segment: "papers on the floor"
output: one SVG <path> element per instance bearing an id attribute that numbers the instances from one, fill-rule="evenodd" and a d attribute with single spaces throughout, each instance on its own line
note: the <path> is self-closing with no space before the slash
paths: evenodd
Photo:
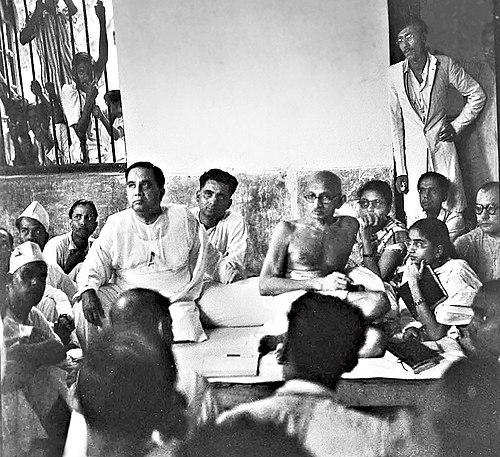
<path id="1" fill-rule="evenodd" d="M 216 355 L 211 355 L 205 356 L 203 360 L 202 373 L 205 377 L 228 377 L 251 376 L 257 376 L 259 359 L 257 354 L 251 354 L 229 353 L 228 354 Z"/>

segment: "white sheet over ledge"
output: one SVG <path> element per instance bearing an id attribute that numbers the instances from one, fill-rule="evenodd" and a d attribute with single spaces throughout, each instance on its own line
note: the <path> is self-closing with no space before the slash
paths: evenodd
<path id="1" fill-rule="evenodd" d="M 257 354 L 259 340 L 264 333 L 261 327 L 241 327 L 237 328 L 221 328 L 211 329 L 206 332 L 210 339 L 202 343 L 182 343 L 174 345 L 174 352 L 178 365 L 198 372 L 202 371 L 204 357 L 211 355 L 240 354 L 244 355 Z M 366 359 L 360 359 L 358 364 L 352 372 L 342 375 L 346 379 L 364 379 L 375 378 L 421 380 L 428 379 L 439 379 L 451 364 L 463 356 L 456 341 L 449 338 L 444 338 L 437 343 L 425 343 L 430 347 L 439 351 L 445 357 L 439 364 L 418 374 L 414 374 L 410 368 L 402 365 L 395 356 L 388 352 L 383 357 Z M 282 367 L 277 364 L 274 354 L 269 354 L 261 359 L 258 376 L 226 377 L 209 378 L 209 382 L 222 382 L 240 384 L 256 384 L 283 380 Z"/>

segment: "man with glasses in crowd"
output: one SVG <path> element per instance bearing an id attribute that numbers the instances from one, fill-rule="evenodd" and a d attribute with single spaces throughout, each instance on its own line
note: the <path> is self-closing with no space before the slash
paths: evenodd
<path id="1" fill-rule="evenodd" d="M 436 171 L 447 177 L 452 184 L 446 205 L 447 209 L 461 212 L 466 205 L 459 164 L 454 142 L 465 127 L 471 123 L 480 113 L 485 103 L 486 97 L 479 84 L 449 57 L 440 55 L 435 56 L 429 53 L 427 47 L 427 25 L 419 19 L 412 19 L 400 31 L 397 38 L 397 43 L 405 57 L 404 61 L 391 66 L 389 72 L 389 102 L 392 137 L 392 145 L 396 169 L 395 187 L 399 193 L 405 193 L 405 208 L 408 225 L 415 221 L 419 208 L 419 201 L 416 184 L 419 177 L 426 171 Z M 465 104 L 459 114 L 453 121 L 449 122 L 446 110 L 449 85 L 457 89 L 465 99 Z"/>
<path id="2" fill-rule="evenodd" d="M 350 216 L 336 216 L 335 211 L 343 205 L 346 199 L 342 192 L 340 178 L 330 171 L 322 171 L 315 174 L 308 180 L 304 196 L 307 207 L 307 215 L 302 219 L 282 222 L 276 227 L 261 271 L 259 285 L 261 295 L 273 297 L 269 304 L 274 314 L 274 319 L 264 327 L 269 332 L 277 335 L 286 332 L 286 314 L 292 302 L 307 291 L 315 291 L 336 296 L 361 309 L 367 321 L 378 319 L 391 308 L 384 292 L 361 290 L 353 284 L 353 280 L 344 271 L 359 228 L 358 220 Z M 379 344 L 381 335 L 372 328 L 368 333 L 365 348 L 372 348 L 366 355 L 374 355 L 381 350 Z"/>
<path id="3" fill-rule="evenodd" d="M 94 240 L 91 236 L 97 228 L 97 222 L 98 214 L 95 205 L 92 201 L 80 199 L 74 202 L 69 211 L 70 227 L 70 231 L 64 234 L 51 238 L 47 243 L 44 249 L 44 256 L 48 262 L 58 264 L 71 279 L 76 280 L 76 276 L 80 268 L 81 264 L 85 258 L 91 245 Z"/>
<path id="4" fill-rule="evenodd" d="M 477 227 L 468 233 L 459 237 L 455 242 L 455 246 L 457 253 L 461 258 L 465 259 L 476 272 L 483 283 L 495 279 L 500 279 L 500 222 L 499 199 L 499 182 L 488 182 L 477 191 L 475 210 L 477 217 Z"/>

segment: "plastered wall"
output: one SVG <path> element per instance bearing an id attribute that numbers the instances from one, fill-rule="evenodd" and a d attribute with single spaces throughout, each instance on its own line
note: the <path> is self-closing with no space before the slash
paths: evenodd
<path id="1" fill-rule="evenodd" d="M 363 167 L 388 166 L 392 164 L 386 97 L 386 80 L 388 61 L 388 22 L 386 1 L 376 0 L 150 0 L 143 2 L 120 0 L 114 6 L 119 69 L 123 98 L 129 162 L 146 158 L 162 166 L 167 174 L 198 174 L 213 166 L 250 173 L 280 169 L 295 170 L 340 167 Z"/>

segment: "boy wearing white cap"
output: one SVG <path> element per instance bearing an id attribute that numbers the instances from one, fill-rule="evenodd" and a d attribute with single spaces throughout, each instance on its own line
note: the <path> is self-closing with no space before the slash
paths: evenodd
<path id="1" fill-rule="evenodd" d="M 48 229 L 49 231 L 49 215 L 42 205 L 37 201 L 33 201 L 21 214 L 16 221 L 16 226 L 19 232 L 19 242 L 22 243 L 29 241 L 38 244 L 42 251 L 49 238 Z M 58 265 L 51 263 L 47 263 L 47 284 L 56 289 L 62 290 L 66 295 L 69 301 L 73 304 L 73 298 L 77 291 L 77 286 L 63 271 Z"/>
<path id="2" fill-rule="evenodd" d="M 2 401 L 8 413 L 4 419 L 3 452 L 7 455 L 14 455 L 13 451 L 20 452 L 24 446 L 30 446 L 30 439 L 43 437 L 40 432 L 43 431 L 57 442 L 63 437 L 63 425 L 69 418 L 69 411 L 63 400 L 63 396 L 68 392 L 65 383 L 65 372 L 54 365 L 65 359 L 65 349 L 59 338 L 51 328 L 47 320 L 35 306 L 41 299 L 44 293 L 47 267 L 39 246 L 31 242 L 26 242 L 17 247 L 12 253 L 9 271 L 11 280 L 7 286 L 7 307 L 4 319 L 4 340 L 7 360 L 2 387 L 3 395 Z M 20 430 L 15 425 L 20 417 L 23 417 L 23 426 Z"/>

